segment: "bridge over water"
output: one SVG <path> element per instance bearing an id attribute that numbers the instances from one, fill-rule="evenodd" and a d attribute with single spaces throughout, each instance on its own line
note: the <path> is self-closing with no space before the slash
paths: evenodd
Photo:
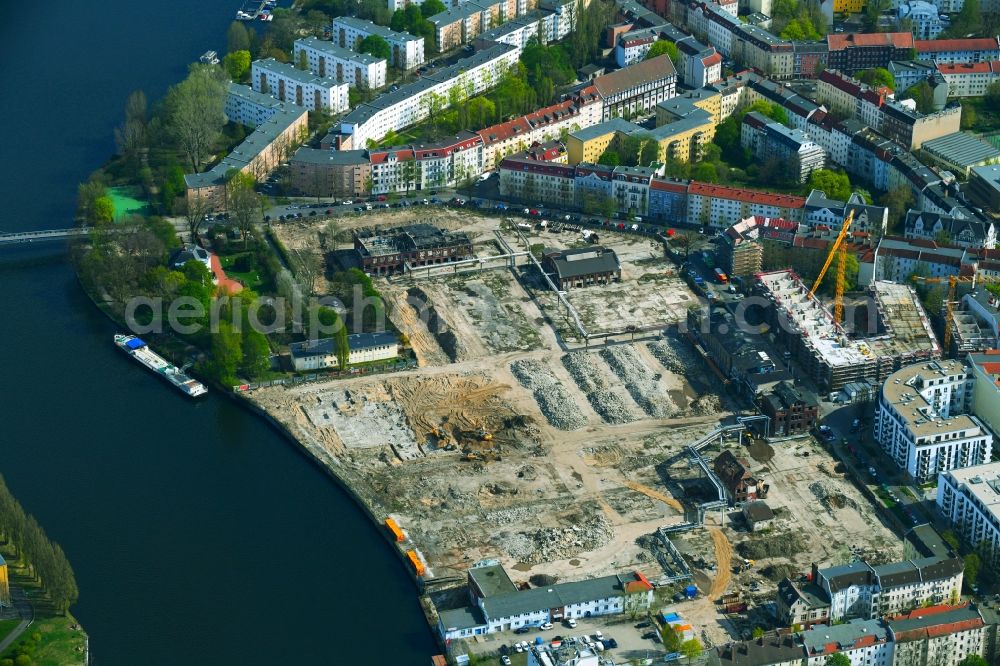
<path id="1" fill-rule="evenodd" d="M 60 240 L 83 236 L 86 236 L 92 230 L 88 227 L 75 227 L 77 228 L 46 230 L 20 232 L 0 233 L 0 248 L 23 243 Z"/>

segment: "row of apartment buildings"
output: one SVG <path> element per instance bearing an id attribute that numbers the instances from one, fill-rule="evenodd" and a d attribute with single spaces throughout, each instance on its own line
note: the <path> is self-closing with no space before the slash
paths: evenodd
<path id="1" fill-rule="evenodd" d="M 391 53 L 390 61 L 393 67 L 408 71 L 417 67 L 425 62 L 425 50 L 424 39 L 404 32 L 397 32 L 367 20 L 346 16 L 342 16 L 333 20 L 331 27 L 332 42 L 342 48 L 356 51 L 363 40 L 368 36 L 377 35 L 388 43 Z"/>
<path id="2" fill-rule="evenodd" d="M 964 566 L 961 558 L 953 555 L 937 555 L 874 566 L 860 560 L 844 565 L 822 568 L 814 564 L 806 582 L 796 582 L 786 577 L 779 583 L 776 598 L 776 608 L 779 624 L 786 627 L 834 623 L 852 619 L 872 620 L 894 615 L 923 606 L 958 603 L 961 591 Z"/>
<path id="3" fill-rule="evenodd" d="M 957 666 L 965 657 L 978 656 L 989 662 L 996 654 L 997 616 L 989 609 L 976 607 L 968 604 L 950 605 L 942 604 L 876 619 L 855 619 L 836 625 L 817 624 L 806 630 L 792 633 L 780 631 L 767 634 L 753 641 L 738 642 L 716 648 L 708 663 L 720 666 L 824 666 L 834 654 L 846 657 L 852 666 Z"/>
<path id="4" fill-rule="evenodd" d="M 221 210 L 225 204 L 225 192 L 226 174 L 234 169 L 260 180 L 289 158 L 308 136 L 308 111 L 301 106 L 287 103 L 238 84 L 230 83 L 224 108 L 227 119 L 253 129 L 249 136 L 225 158 L 205 172 L 185 175 L 186 197 L 189 206 L 198 200 L 204 200 L 210 211 Z"/>
<path id="5" fill-rule="evenodd" d="M 349 107 L 349 83 L 340 82 L 332 78 L 318 76 L 307 70 L 301 70 L 291 64 L 279 62 L 272 58 L 253 62 L 251 76 L 254 91 L 270 95 L 278 100 L 316 111 L 324 111 L 334 113 L 342 112 Z"/>
<path id="6" fill-rule="evenodd" d="M 777 160 L 785 166 L 789 180 L 801 183 L 806 181 L 812 171 L 823 168 L 826 163 L 826 152 L 802 130 L 789 128 L 757 112 L 752 112 L 745 115 L 741 126 L 741 145 L 746 148 L 763 164 L 771 160 Z"/>
<path id="7" fill-rule="evenodd" d="M 595 86 L 587 86 L 558 103 L 520 117 L 473 132 L 461 132 L 451 138 L 432 143 L 354 150 L 331 150 L 328 142 L 321 149 L 301 148 L 290 159 L 292 187 L 300 193 L 315 196 L 354 196 L 426 189 L 457 184 L 494 168 L 507 155 L 524 150 L 535 144 L 552 141 L 565 132 L 599 123 L 603 113 L 602 100 Z"/>

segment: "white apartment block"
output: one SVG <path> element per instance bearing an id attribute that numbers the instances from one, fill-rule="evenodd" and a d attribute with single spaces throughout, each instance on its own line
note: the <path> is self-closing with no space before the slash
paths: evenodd
<path id="1" fill-rule="evenodd" d="M 937 505 L 940 512 L 951 524 L 956 532 L 968 543 L 973 545 L 986 544 L 992 553 L 992 567 L 1000 567 L 1000 461 L 965 468 L 952 470 L 938 477 Z"/>
<path id="2" fill-rule="evenodd" d="M 224 109 L 225 114 L 228 120 L 251 128 L 255 128 L 264 123 L 283 107 L 282 102 L 270 96 L 259 93 L 246 86 L 230 82 Z"/>
<path id="3" fill-rule="evenodd" d="M 351 146 L 342 145 L 341 149 L 361 149 L 366 147 L 369 141 L 379 141 L 390 131 L 397 131 L 410 126 L 429 116 L 433 94 L 447 106 L 448 91 L 456 85 L 469 87 L 471 97 L 493 86 L 518 60 L 520 51 L 515 47 L 505 44 L 496 44 L 450 66 L 439 70 L 357 107 L 341 120 L 341 133 L 350 136 Z"/>
<path id="4" fill-rule="evenodd" d="M 981 464 L 990 460 L 993 435 L 976 417 L 968 413 L 971 403 L 974 380 L 967 368 L 958 360 L 943 360 L 911 365 L 889 375 L 880 394 L 875 426 L 875 436 L 884 451 L 918 483 L 933 481 L 939 474 L 955 469 Z"/>
<path id="5" fill-rule="evenodd" d="M 687 214 L 686 218 L 689 223 L 706 225 L 719 229 L 727 228 L 734 222 L 750 216 L 778 217 L 797 222 L 802 222 L 806 198 L 790 195 L 771 193 L 697 182 L 691 182 L 688 188 Z"/>
<path id="6" fill-rule="evenodd" d="M 279 100 L 317 111 L 342 112 L 349 108 L 349 84 L 340 83 L 330 78 L 321 78 L 307 71 L 300 70 L 292 65 L 269 58 L 265 60 L 255 61 L 252 66 L 252 81 L 254 90 L 261 93 L 268 94 Z"/>
<path id="7" fill-rule="evenodd" d="M 348 335 L 347 340 L 349 350 L 348 365 L 392 359 L 397 357 L 399 352 L 399 341 L 394 334 L 385 332 L 379 333 L 364 333 Z M 289 344 L 290 353 L 295 371 L 301 371 L 336 368 L 340 365 L 335 341 L 332 337 Z"/>
<path id="8" fill-rule="evenodd" d="M 363 39 L 370 35 L 379 35 L 388 42 L 392 53 L 390 63 L 395 67 L 405 70 L 409 70 L 417 67 L 425 61 L 423 38 L 414 36 L 407 33 L 396 32 L 368 21 L 352 17 L 340 17 L 333 20 L 331 33 L 333 42 L 343 48 L 357 50 L 358 46 Z"/>
<path id="9" fill-rule="evenodd" d="M 900 4 L 897 10 L 897 19 L 900 24 L 905 20 L 909 20 L 912 24 L 912 31 L 914 39 L 925 40 L 933 40 L 943 31 L 944 27 L 940 21 L 938 8 L 933 4 L 924 0 L 910 0 Z"/>
<path id="10" fill-rule="evenodd" d="M 988 87 L 993 83 L 1000 80 L 1000 61 L 988 61 L 976 63 L 941 64 L 936 67 L 949 85 L 949 97 L 977 97 L 985 95 Z"/>
<path id="11" fill-rule="evenodd" d="M 336 45 L 332 42 L 323 40 L 311 36 L 295 41 L 293 62 L 298 64 L 303 53 L 310 72 L 319 77 L 330 78 L 346 83 L 355 88 L 363 87 L 372 90 L 386 86 L 387 64 L 385 60 L 366 53 L 359 53 Z"/>

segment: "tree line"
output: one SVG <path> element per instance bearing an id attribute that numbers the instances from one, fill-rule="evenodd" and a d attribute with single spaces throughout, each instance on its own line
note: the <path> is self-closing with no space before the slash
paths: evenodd
<path id="1" fill-rule="evenodd" d="M 78 600 L 79 592 L 73 570 L 62 548 L 50 540 L 35 518 L 26 512 L 8 488 L 4 479 L 0 475 L 0 532 L 8 544 L 13 546 L 16 558 L 29 570 L 33 579 L 40 582 L 55 608 L 63 614 Z"/>

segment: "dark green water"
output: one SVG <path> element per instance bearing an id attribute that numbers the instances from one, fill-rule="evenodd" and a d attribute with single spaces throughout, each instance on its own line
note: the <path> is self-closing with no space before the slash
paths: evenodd
<path id="1" fill-rule="evenodd" d="M 414 586 L 388 544 L 352 501 L 316 466 L 260 420 L 218 395 L 194 405 L 117 351 L 110 342 L 115 327 L 95 311 L 79 289 L 61 247 L 35 245 L 0 252 L 0 287 L 5 297 L 0 326 L 0 471 L 25 506 L 65 549 L 75 569 L 82 596 L 74 611 L 90 633 L 95 665 L 196 664 L 427 664 L 434 645 L 417 603 Z M 68 227 L 77 184 L 112 151 L 111 133 L 130 89 L 141 87 L 154 100 L 206 49 L 225 50 L 224 33 L 238 1 L 49 0 L 6 4 L 0 35 L 0 60 L 7 70 L 0 106 L 4 137 L 0 145 L 0 231 Z"/>

